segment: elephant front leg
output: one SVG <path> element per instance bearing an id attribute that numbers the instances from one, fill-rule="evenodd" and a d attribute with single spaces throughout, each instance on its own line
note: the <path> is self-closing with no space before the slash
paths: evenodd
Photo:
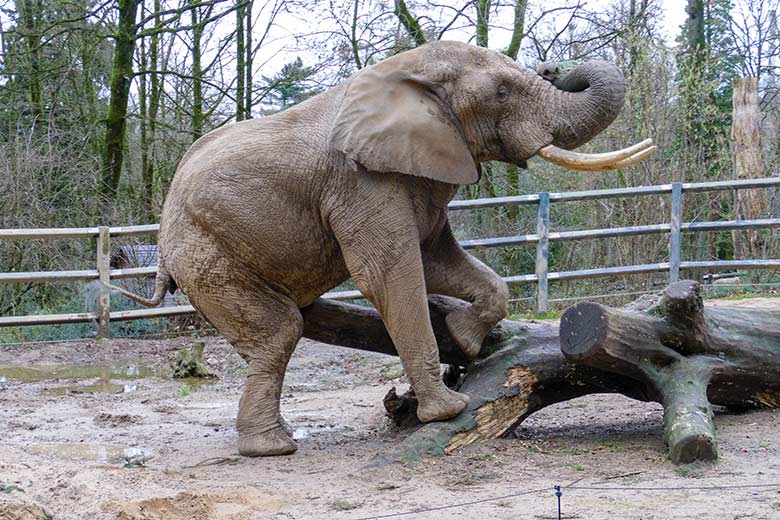
<path id="1" fill-rule="evenodd" d="M 423 246 L 422 253 L 427 291 L 432 294 L 440 294 L 455 297 L 472 303 L 463 310 L 451 313 L 445 318 L 448 329 L 455 341 L 468 356 L 475 357 L 480 350 L 485 337 L 507 314 L 509 291 L 505 282 L 492 270 L 480 261 L 466 252 L 455 239 L 447 222 L 441 233 Z"/>
<path id="2" fill-rule="evenodd" d="M 359 229 L 339 234 L 342 251 L 350 273 L 361 292 L 371 301 L 378 311 L 399 354 L 403 367 L 418 398 L 417 417 L 423 422 L 449 419 L 457 415 L 468 405 L 469 397 L 445 387 L 441 377 L 441 368 L 436 341 L 431 325 L 417 229 L 409 224 L 411 218 L 403 222 L 389 220 L 390 224 L 365 222 Z"/>

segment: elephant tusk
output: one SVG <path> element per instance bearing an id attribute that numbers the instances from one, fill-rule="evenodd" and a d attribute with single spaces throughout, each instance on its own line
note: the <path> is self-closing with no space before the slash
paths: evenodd
<path id="1" fill-rule="evenodd" d="M 608 170 L 621 169 L 640 162 L 648 157 L 657 151 L 657 146 L 651 146 L 625 159 L 619 161 L 610 167 L 603 168 L 603 170 Z"/>
<path id="2" fill-rule="evenodd" d="M 568 151 L 552 145 L 545 146 L 537 152 L 539 156 L 552 163 L 571 169 L 583 171 L 601 171 L 612 170 L 625 167 L 640 161 L 652 155 L 657 149 L 652 143 L 652 139 L 647 139 L 630 147 L 618 151 L 596 154 L 590 154 Z"/>

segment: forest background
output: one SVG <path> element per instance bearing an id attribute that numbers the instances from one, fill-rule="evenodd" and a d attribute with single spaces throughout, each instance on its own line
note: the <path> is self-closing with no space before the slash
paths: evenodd
<path id="1" fill-rule="evenodd" d="M 526 170 L 491 162 L 478 185 L 461 188 L 459 198 L 472 198 L 735 178 L 731 133 L 733 80 L 743 77 L 757 77 L 760 114 L 761 162 L 749 175 L 757 177 L 777 175 L 780 164 L 780 30 L 777 19 L 780 0 L 688 0 L 679 21 L 665 17 L 665 4 L 657 0 L 395 0 L 0 0 L 0 228 L 73 227 L 156 223 L 178 161 L 192 142 L 211 129 L 249 118 L 267 116 L 300 102 L 383 58 L 436 39 L 454 39 L 497 50 L 534 69 L 543 61 L 582 61 L 599 57 L 617 63 L 627 79 L 626 105 L 617 121 L 583 150 L 606 152 L 652 136 L 660 151 L 639 165 L 609 173 L 579 174 L 533 159 Z M 600 228 L 669 222 L 669 197 L 642 197 L 552 205 L 551 221 L 553 230 Z M 655 235 L 551 244 L 550 271 L 667 261 L 669 243 Z M 86 269 L 95 263 L 95 243 L 89 240 L 0 241 L 0 272 Z M 0 316 L 94 310 L 95 293 L 87 284 L 0 284 Z M 767 230 L 746 240 L 731 232 L 684 234 L 683 260 L 780 257 L 780 237 Z M 455 233 L 462 239 L 533 233 L 536 210 L 531 206 L 453 213 Z M 740 215 L 733 192 L 685 195 L 684 221 L 780 217 L 780 195 L 772 191 L 758 194 L 751 215 Z M 560 308 L 585 295 L 613 294 L 612 304 L 665 283 L 666 274 L 646 275 L 552 284 L 551 296 Z M 535 248 L 512 247 L 475 253 L 502 275 L 533 273 Z M 0 329 L 0 341 L 91 336 L 93 324 L 60 327 Z M 118 334 L 139 334 L 167 327 L 163 320 L 116 325 Z M 526 312 L 533 286 L 513 287 L 513 312 Z M 745 274 L 746 281 L 764 285 L 778 282 L 777 272 Z M 124 298 L 111 299 L 113 309 L 131 307 Z M 686 277 L 700 278 L 704 273 L 691 272 Z"/>

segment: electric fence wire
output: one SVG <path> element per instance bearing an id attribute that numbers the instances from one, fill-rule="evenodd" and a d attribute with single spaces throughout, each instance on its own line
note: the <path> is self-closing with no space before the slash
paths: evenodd
<path id="1" fill-rule="evenodd" d="M 549 492 L 550 487 L 536 489 L 495 497 L 475 500 L 466 502 L 462 502 L 431 508 L 422 508 L 409 511 L 397 512 L 374 516 L 362 517 L 354 520 L 378 520 L 388 518 L 393 518 L 403 516 L 413 515 L 444 510 L 460 507 L 464 507 L 488 502 L 545 492 Z"/>
<path id="2" fill-rule="evenodd" d="M 409 511 L 396 512 L 358 518 L 354 520 L 378 520 L 411 515 L 415 515 L 469 506 L 528 495 L 546 492 L 563 492 L 582 491 L 591 492 L 595 491 L 608 492 L 647 492 L 660 491 L 664 492 L 675 491 L 718 491 L 755 489 L 761 491 L 780 489 L 780 482 L 775 483 L 755 484 L 741 484 L 717 486 L 713 485 L 685 486 L 643 486 L 629 487 L 607 486 L 582 486 L 578 485 L 562 486 L 551 486 L 505 495 L 451 504 L 430 508 L 421 508 Z"/>

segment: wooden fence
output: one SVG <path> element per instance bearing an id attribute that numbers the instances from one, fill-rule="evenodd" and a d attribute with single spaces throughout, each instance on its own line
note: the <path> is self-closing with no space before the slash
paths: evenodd
<path id="1" fill-rule="evenodd" d="M 537 244 L 535 273 L 503 277 L 508 284 L 536 283 L 536 313 L 546 312 L 548 305 L 548 281 L 581 279 L 653 272 L 669 272 L 669 282 L 679 280 L 681 269 L 702 268 L 718 270 L 731 269 L 780 269 L 780 259 L 682 261 L 681 233 L 688 232 L 780 228 L 780 218 L 707 222 L 682 222 L 682 206 L 684 193 L 747 189 L 773 189 L 777 198 L 780 178 L 696 183 L 676 183 L 652 186 L 560 193 L 547 193 L 473 200 L 452 201 L 449 206 L 450 211 L 472 210 L 503 206 L 538 205 L 535 234 L 461 241 L 463 248 L 472 249 Z M 34 283 L 58 281 L 103 281 L 151 276 L 157 272 L 155 266 L 124 269 L 110 269 L 111 238 L 130 237 L 157 234 L 159 224 L 137 226 L 46 229 L 0 229 L 0 240 L 29 239 L 97 238 L 96 270 L 34 272 L 0 272 L 0 283 Z M 648 234 L 669 234 L 669 262 L 556 272 L 548 272 L 549 242 L 612 237 L 635 236 Z M 625 227 L 554 232 L 550 229 L 549 216 L 551 203 L 668 194 L 672 196 L 670 223 Z M 197 312 L 190 305 L 111 312 L 108 288 L 100 286 L 96 312 L 44 315 L 0 317 L 0 327 L 7 326 L 98 322 L 98 337 L 109 337 L 111 322 L 183 315 Z M 341 300 L 357 299 L 362 297 L 359 291 L 328 292 L 325 297 Z"/>

